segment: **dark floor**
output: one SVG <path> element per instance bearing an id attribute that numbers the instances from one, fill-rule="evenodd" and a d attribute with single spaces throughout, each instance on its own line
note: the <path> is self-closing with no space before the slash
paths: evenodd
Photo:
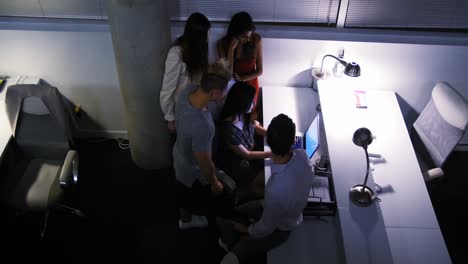
<path id="1" fill-rule="evenodd" d="M 178 230 L 178 213 L 175 203 L 173 189 L 173 174 L 171 170 L 146 171 L 139 169 L 132 163 L 129 151 L 119 149 L 115 140 L 97 142 L 78 141 L 77 146 L 80 156 L 80 181 L 74 193 L 68 197 L 69 204 L 81 209 L 88 217 L 82 218 L 58 212 L 50 216 L 46 235 L 43 241 L 39 240 L 39 229 L 42 215 L 28 215 L 15 216 L 8 212 L 6 225 L 2 225 L 1 239 L 6 245 L 1 255 L 5 257 L 4 251 L 21 261 L 31 259 L 48 261 L 66 261 L 66 263 L 85 263 L 99 261 L 123 263 L 219 263 L 224 254 L 217 244 L 218 236 L 214 228 L 183 231 Z"/>
<path id="2" fill-rule="evenodd" d="M 217 245 L 218 232 L 213 228 L 183 231 L 177 230 L 178 214 L 175 204 L 173 188 L 173 174 L 171 170 L 146 171 L 139 169 L 132 163 L 129 151 L 119 149 L 115 140 L 94 142 L 81 140 L 77 142 L 77 149 L 80 154 L 80 181 L 75 191 L 68 198 L 69 204 L 82 210 L 88 217 L 82 218 L 58 212 L 50 216 L 46 236 L 43 241 L 39 241 L 39 230 L 41 215 L 16 215 L 12 212 L 6 211 L 0 231 L 2 244 L 0 252 L 3 258 L 14 258 L 15 262 L 38 261 L 76 263 L 102 262 L 135 263 L 219 263 L 224 253 Z M 454 263 L 468 263 L 467 253 L 461 240 L 467 228 L 462 208 L 467 208 L 468 194 L 465 190 L 468 176 L 468 153 L 456 152 L 450 158 L 445 169 L 448 175 L 440 182 L 431 187 L 431 197 L 452 258 Z M 254 263 L 265 263 L 267 257 L 263 256 Z"/>
<path id="3" fill-rule="evenodd" d="M 466 238 L 468 234 L 467 214 L 468 202 L 468 152 L 454 152 L 449 158 L 443 168 L 446 175 L 438 181 L 429 186 L 430 193 L 432 202 L 451 257 L 453 263 L 468 263 L 468 252 L 466 249 Z"/>

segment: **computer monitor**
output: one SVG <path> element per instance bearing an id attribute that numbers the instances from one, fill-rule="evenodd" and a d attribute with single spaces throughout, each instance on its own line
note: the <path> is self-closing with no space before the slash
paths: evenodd
<path id="1" fill-rule="evenodd" d="M 320 129 L 319 131 L 320 116 L 318 113 L 307 130 L 305 134 L 305 149 L 309 159 L 312 157 L 319 147 L 320 139 Z"/>

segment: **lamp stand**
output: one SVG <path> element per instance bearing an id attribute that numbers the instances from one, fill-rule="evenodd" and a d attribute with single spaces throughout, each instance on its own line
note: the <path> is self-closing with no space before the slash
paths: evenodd
<path id="1" fill-rule="evenodd" d="M 354 133 L 353 138 L 353 142 L 357 145 L 363 147 L 365 153 L 366 159 L 366 163 L 367 167 L 366 172 L 364 183 L 356 185 L 351 188 L 349 193 L 350 199 L 353 203 L 359 206 L 363 207 L 367 207 L 371 205 L 375 197 L 373 190 L 367 187 L 367 182 L 369 174 L 370 167 L 369 160 L 369 155 L 367 149 L 368 145 L 372 143 L 373 137 L 369 129 L 365 128 L 360 128 Z"/>
<path id="2" fill-rule="evenodd" d="M 360 184 L 359 184 L 357 185 L 356 185 L 351 188 L 349 193 L 350 199 L 353 203 L 361 207 L 367 207 L 371 205 L 373 200 L 375 199 L 374 192 L 370 188 L 364 185 Z"/>

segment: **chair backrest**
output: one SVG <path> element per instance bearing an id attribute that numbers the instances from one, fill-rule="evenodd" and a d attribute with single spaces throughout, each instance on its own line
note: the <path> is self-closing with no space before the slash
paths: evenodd
<path id="1" fill-rule="evenodd" d="M 419 137 L 423 143 L 432 159 L 436 167 L 441 167 L 446 159 L 463 136 L 467 127 L 468 121 L 468 103 L 464 97 L 455 90 L 452 86 L 445 82 L 438 82 L 435 86 L 432 92 L 431 98 L 429 102 L 423 110 L 421 114 L 416 121 L 413 126 Z"/>
<path id="2" fill-rule="evenodd" d="M 55 159 L 62 159 L 70 148 L 71 135 L 67 113 L 64 107 L 61 97 L 56 88 L 50 86 L 38 85 L 18 85 L 9 87 L 6 98 L 7 111 L 15 140 L 17 145 L 24 154 L 31 157 L 37 157 Z"/>

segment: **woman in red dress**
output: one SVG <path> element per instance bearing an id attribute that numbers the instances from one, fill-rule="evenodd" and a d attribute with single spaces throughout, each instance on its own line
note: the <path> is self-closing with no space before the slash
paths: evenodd
<path id="1" fill-rule="evenodd" d="M 217 50 L 220 58 L 226 58 L 230 62 L 233 78 L 237 81 L 242 81 L 246 82 L 255 88 L 256 91 L 254 99 L 255 105 L 257 105 L 257 99 L 259 92 L 259 88 L 258 77 L 263 73 L 262 50 L 262 44 L 260 35 L 255 32 L 255 26 L 251 16 L 246 12 L 239 12 L 234 15 L 231 20 L 228 29 L 227 35 L 219 40 L 217 44 Z"/>

